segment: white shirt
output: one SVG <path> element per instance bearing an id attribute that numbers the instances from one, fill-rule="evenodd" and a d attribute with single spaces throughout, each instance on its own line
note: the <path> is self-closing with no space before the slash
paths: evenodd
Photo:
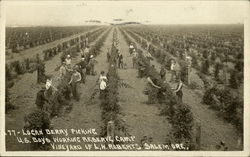
<path id="1" fill-rule="evenodd" d="M 103 80 L 101 80 L 100 87 L 101 90 L 105 90 L 107 85 L 106 86 L 106 82 Z"/>
<path id="2" fill-rule="evenodd" d="M 84 54 L 85 54 L 89 53 L 89 49 L 87 48 L 84 49 Z"/>
<path id="3" fill-rule="evenodd" d="M 147 51 L 146 57 L 153 58 L 152 55 L 148 52 Z"/>
<path id="4" fill-rule="evenodd" d="M 51 86 L 52 84 L 52 80 L 48 80 L 48 78 L 45 85 L 47 91 Z"/>
<path id="5" fill-rule="evenodd" d="M 81 55 L 84 55 L 84 51 L 81 49 L 80 51 Z"/>
<path id="6" fill-rule="evenodd" d="M 67 58 L 65 59 L 66 65 L 71 65 L 71 59 L 70 58 Z"/>
<path id="7" fill-rule="evenodd" d="M 171 70 L 174 70 L 175 64 L 171 64 Z"/>
<path id="8" fill-rule="evenodd" d="M 99 79 L 100 83 L 103 79 L 106 79 L 107 81 L 107 77 L 103 75 L 101 75 Z"/>
<path id="9" fill-rule="evenodd" d="M 60 77 L 62 77 L 66 75 L 66 68 L 63 66 L 61 66 L 59 70 L 60 72 Z"/>

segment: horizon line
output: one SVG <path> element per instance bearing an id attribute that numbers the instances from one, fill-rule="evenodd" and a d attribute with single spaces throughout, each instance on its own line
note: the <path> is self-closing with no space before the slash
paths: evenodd
<path id="1" fill-rule="evenodd" d="M 152 24 L 146 23 L 148 24 L 142 23 L 138 23 L 140 24 L 126 24 L 129 25 L 244 25 L 244 23 L 165 23 L 167 24 L 159 23 L 150 23 Z M 4 27 L 63 27 L 80 26 L 103 26 L 112 25 L 110 24 L 87 24 L 83 25 L 7 25 Z M 120 25 L 118 24 L 112 24 L 115 25 Z M 126 25 L 125 23 L 124 25 Z"/>

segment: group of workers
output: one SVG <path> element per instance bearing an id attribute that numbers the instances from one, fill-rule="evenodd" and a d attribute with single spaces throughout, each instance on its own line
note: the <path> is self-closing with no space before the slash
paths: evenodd
<path id="1" fill-rule="evenodd" d="M 90 52 L 89 46 L 86 46 L 85 50 L 81 50 L 81 58 L 79 63 L 72 65 L 72 59 L 70 54 L 67 55 L 59 69 L 59 79 L 67 82 L 68 92 L 72 93 L 73 97 L 78 102 L 80 98 L 79 89 L 79 83 L 85 83 L 87 74 L 91 75 L 95 75 L 95 71 L 94 68 L 96 61 L 93 56 Z M 147 89 L 152 93 L 148 95 L 150 103 L 154 103 L 158 96 L 157 94 L 162 91 L 161 86 L 162 82 L 166 84 L 166 69 L 164 65 L 162 65 L 159 74 L 160 78 L 157 78 L 155 73 L 156 71 L 154 65 L 150 65 L 150 61 L 154 59 L 148 51 L 144 56 L 141 51 L 138 53 L 133 44 L 131 43 L 129 46 L 129 54 L 132 58 L 133 68 L 138 68 L 139 77 L 146 77 L 148 82 Z M 45 86 L 37 94 L 37 99 L 36 103 L 39 108 L 43 109 L 44 104 L 52 95 L 54 91 L 58 91 L 58 89 L 53 85 L 52 81 L 52 77 L 48 77 L 46 81 Z M 182 101 L 183 92 L 182 91 L 183 84 L 182 79 L 178 77 L 177 71 L 178 65 L 174 59 L 172 58 L 170 67 L 171 73 L 171 81 L 178 80 L 177 87 L 173 91 L 178 97 Z M 104 71 L 102 71 L 98 80 L 100 92 L 100 99 L 104 98 L 106 88 L 108 79 L 107 78 Z M 115 62 L 118 68 L 124 68 L 123 56 L 118 48 L 116 52 Z M 107 56 L 107 60 L 109 63 L 111 56 L 110 52 L 108 48 Z M 158 81 L 161 80 L 161 82 Z"/>
<path id="2" fill-rule="evenodd" d="M 167 72 L 165 67 L 163 63 L 162 65 L 159 74 L 160 78 L 157 78 L 157 70 L 156 70 L 154 65 L 150 65 L 150 61 L 154 59 L 150 53 L 151 52 L 146 52 L 144 56 L 141 51 L 138 49 L 136 50 L 134 45 L 132 42 L 129 46 L 129 55 L 132 56 L 132 60 L 133 68 L 137 68 L 138 70 L 138 77 L 146 77 L 148 83 L 146 89 L 148 97 L 148 103 L 154 103 L 158 102 L 159 94 L 159 93 L 164 94 L 164 91 L 161 86 L 162 83 L 166 83 L 166 72 Z M 169 62 L 171 62 L 170 68 L 171 74 L 171 78 L 170 82 L 175 81 L 179 82 L 178 83 L 176 87 L 177 88 L 172 88 L 173 92 L 182 102 L 183 93 L 182 90 L 184 83 L 183 85 L 183 80 L 179 75 L 179 69 L 178 65 L 174 59 L 173 59 Z"/>
<path id="3" fill-rule="evenodd" d="M 71 93 L 73 97 L 76 101 L 80 101 L 80 95 L 79 91 L 80 83 L 81 83 L 85 84 L 87 75 L 95 75 L 95 65 L 97 61 L 94 59 L 94 55 L 90 52 L 89 47 L 90 46 L 86 46 L 86 48 L 80 52 L 81 54 L 80 58 L 81 57 L 79 62 L 74 65 L 72 63 L 72 58 L 70 54 L 67 54 L 64 60 L 63 59 L 59 70 L 59 75 L 58 80 L 60 80 L 59 84 L 56 88 L 52 80 L 52 76 L 47 76 L 46 80 L 45 85 L 43 85 L 41 90 L 38 91 L 36 100 L 36 104 L 38 108 L 44 111 L 47 111 L 48 109 L 47 107 L 51 101 L 50 101 L 53 97 L 54 93 L 56 93 L 59 89 L 57 88 L 63 89 L 59 87 L 62 86 L 66 88 L 67 89 L 63 91 L 67 93 L 65 95 L 67 99 L 71 99 L 70 97 Z M 38 74 L 42 73 L 41 72 L 41 67 L 39 71 L 38 69 Z M 39 80 L 38 84 L 42 82 L 38 79 Z M 40 74 L 38 77 L 39 78 Z"/>

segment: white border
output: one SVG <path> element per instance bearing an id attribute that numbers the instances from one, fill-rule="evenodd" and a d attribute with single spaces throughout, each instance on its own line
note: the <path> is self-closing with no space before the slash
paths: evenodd
<path id="1" fill-rule="evenodd" d="M 244 87 L 244 151 L 228 151 L 224 152 L 220 151 L 166 151 L 108 151 L 90 151 L 80 152 L 50 151 L 46 152 L 30 151 L 11 151 L 5 152 L 5 134 L 3 130 L 5 130 L 5 110 L 4 106 L 5 100 L 5 94 L 4 90 L 5 84 L 4 85 L 5 75 L 4 77 L 5 71 L 4 65 L 5 63 L 5 47 L 5 9 L 6 1 L 0 1 L 0 24 L 1 28 L 0 33 L 1 40 L 0 45 L 0 54 L 1 66 L 0 73 L 1 83 L 0 87 L 1 91 L 0 93 L 1 99 L 1 106 L 0 110 L 1 114 L 1 123 L 0 151 L 0 155 L 9 156 L 83 156 L 81 155 L 88 156 L 167 156 L 205 156 L 250 156 L 249 149 L 249 140 L 250 142 L 249 134 L 249 130 L 250 96 L 249 98 L 250 88 L 249 81 L 250 75 L 249 71 L 250 63 L 249 53 L 250 47 L 250 5 L 249 1 L 244 1 L 246 5 L 245 13 L 244 30 L 244 82 L 245 86 Z M 78 1 L 22 1 L 8 1 L 7 3 L 10 5 L 14 4 L 23 5 L 31 4 L 40 5 L 44 5 L 45 3 L 51 5 L 69 5 L 73 2 L 80 2 Z M 202 3 L 205 1 L 170 1 L 169 4 L 185 4 Z M 242 1 L 226 1 L 231 4 L 235 4 L 242 3 Z M 102 1 L 87 1 L 96 4 L 102 5 Z M 131 1 L 123 1 L 121 2 L 125 5 L 131 4 Z M 117 1 L 108 1 L 114 5 L 118 4 Z M 142 1 L 136 1 L 135 3 L 142 6 Z M 160 3 L 163 1 L 155 1 L 154 3 Z M 222 1 L 212 1 L 217 3 Z M 120 5 L 121 1 L 118 1 Z"/>

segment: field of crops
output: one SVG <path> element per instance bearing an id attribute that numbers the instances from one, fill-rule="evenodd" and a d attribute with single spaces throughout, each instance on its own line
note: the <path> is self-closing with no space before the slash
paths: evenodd
<path id="1" fill-rule="evenodd" d="M 47 43 L 76 34 L 85 32 L 97 27 L 97 26 L 77 26 L 73 27 L 7 27 L 6 30 L 6 49 L 13 52 L 18 53 L 23 50 Z"/>
<path id="2" fill-rule="evenodd" d="M 244 29 L 242 25 L 135 25 L 117 26 L 108 26 L 58 27 L 6 28 L 6 35 L 6 130 L 21 129 L 61 129 L 84 128 L 95 128 L 98 133 L 95 138 L 110 136 L 112 137 L 119 136 L 134 137 L 130 142 L 123 142 L 116 139 L 101 150 L 123 150 L 117 147 L 123 144 L 133 144 L 135 147 L 126 147 L 126 150 L 149 150 L 150 143 L 153 151 L 153 144 L 165 144 L 173 147 L 160 150 L 243 150 L 243 108 L 244 66 L 243 35 Z M 86 47 L 90 47 L 89 54 L 94 56 L 94 73 L 87 73 L 85 83 L 79 84 L 79 101 L 75 100 L 71 95 L 70 87 L 68 83 L 73 72 L 68 72 L 64 79 L 59 79 L 59 69 L 67 55 L 72 56 L 72 65 L 78 65 L 81 60 L 81 54 Z M 38 110 L 36 105 L 37 93 L 45 84 L 47 76 L 52 77 L 54 86 L 59 90 L 53 92 L 53 96 L 49 101 L 49 110 Z M 55 151 L 49 142 L 45 144 L 19 144 L 14 136 L 6 136 L 6 149 L 10 151 L 43 150 Z M 172 80 L 171 60 L 175 60 L 178 68 L 176 72 L 183 82 L 183 98 L 181 99 L 172 91 L 179 83 Z M 103 70 L 107 77 L 107 87 L 104 98 L 99 98 L 99 75 Z M 129 47 L 132 43 L 138 55 L 136 61 L 129 52 Z M 148 88 L 148 80 L 149 76 L 159 88 Z M 41 83 L 38 83 L 39 69 L 44 69 Z M 88 150 L 83 143 L 78 143 L 77 147 L 84 151 Z M 175 148 L 173 144 L 184 144 L 185 149 Z M 118 57 L 122 54 L 123 58 L 121 67 Z M 161 75 L 162 68 L 166 69 L 165 77 Z M 53 136 L 45 134 L 46 138 L 52 140 Z M 148 52 L 153 56 L 148 61 Z M 75 136 L 69 135 L 70 138 Z M 191 58 L 191 62 L 187 58 Z"/>

